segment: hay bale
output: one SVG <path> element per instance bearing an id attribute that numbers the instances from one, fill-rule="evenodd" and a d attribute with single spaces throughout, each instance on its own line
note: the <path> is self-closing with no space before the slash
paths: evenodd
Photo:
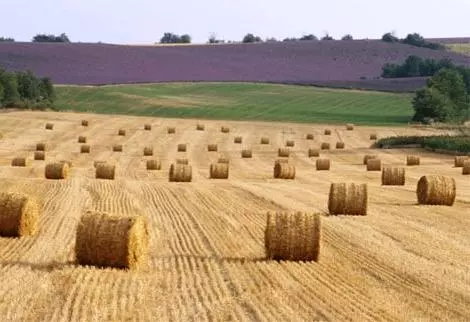
<path id="1" fill-rule="evenodd" d="M 115 144 L 113 147 L 113 152 L 122 152 L 123 150 L 123 145 L 121 144 Z"/>
<path id="2" fill-rule="evenodd" d="M 84 136 L 79 136 L 78 139 L 78 143 L 85 143 L 87 142 L 87 138 Z"/>
<path id="3" fill-rule="evenodd" d="M 287 140 L 285 144 L 287 147 L 294 147 L 295 143 L 294 140 Z"/>
<path id="4" fill-rule="evenodd" d="M 38 230 L 38 224 L 40 211 L 40 207 L 37 201 L 25 194 L 8 192 L 2 192 L 0 195 L 0 236 L 9 237 L 13 237 L 32 236 L 36 234 Z"/>
<path id="5" fill-rule="evenodd" d="M 405 185 L 405 168 L 399 167 L 385 167 L 382 171 L 382 185 Z"/>
<path id="6" fill-rule="evenodd" d="M 125 136 L 126 134 L 126 130 L 124 129 L 119 129 L 118 131 L 118 135 L 121 136 Z"/>
<path id="7" fill-rule="evenodd" d="M 462 174 L 465 175 L 469 175 L 470 173 L 470 160 L 466 160 L 468 161 L 464 161 L 463 167 L 462 170 Z"/>
<path id="8" fill-rule="evenodd" d="M 243 143 L 242 142 L 242 137 L 240 136 L 236 136 L 234 139 L 234 143 L 239 144 Z"/>
<path id="9" fill-rule="evenodd" d="M 147 131 L 151 131 L 152 129 L 152 125 L 150 124 L 144 124 L 144 130 Z"/>
<path id="10" fill-rule="evenodd" d="M 330 143 L 326 142 L 322 142 L 321 145 L 321 150 L 330 150 Z"/>
<path id="11" fill-rule="evenodd" d="M 320 216 L 317 214 L 297 212 L 295 213 L 282 212 L 274 213 L 268 212 L 267 217 L 267 222 L 265 232 L 265 247 L 267 259 L 278 260 L 305 261 L 317 261 L 319 257 L 321 240 L 321 225 Z"/>
<path id="12" fill-rule="evenodd" d="M 469 157 L 467 156 L 455 156 L 454 161 L 454 166 L 457 167 L 463 167 L 465 161 L 469 160 Z"/>
<path id="13" fill-rule="evenodd" d="M 285 179 L 295 179 L 296 169 L 295 171 L 295 166 L 291 164 L 282 162 L 275 162 L 274 166 L 273 173 L 274 178 Z"/>
<path id="14" fill-rule="evenodd" d="M 278 151 L 278 156 L 281 157 L 289 157 L 290 153 L 290 149 L 286 148 L 279 148 Z"/>
<path id="15" fill-rule="evenodd" d="M 331 164 L 330 159 L 322 158 L 320 158 L 316 160 L 316 170 L 319 171 L 326 171 L 330 170 L 330 166 Z"/>
<path id="16" fill-rule="evenodd" d="M 54 125 L 51 123 L 46 123 L 45 128 L 47 130 L 53 130 Z"/>
<path id="17" fill-rule="evenodd" d="M 308 151 L 308 157 L 319 157 L 320 155 L 320 153 L 318 149 L 309 148 Z"/>
<path id="18" fill-rule="evenodd" d="M 252 158 L 252 150 L 250 149 L 245 149 L 241 151 L 241 154 L 242 158 Z"/>
<path id="19" fill-rule="evenodd" d="M 176 128 L 174 127 L 168 127 L 167 129 L 167 133 L 170 134 L 175 134 L 176 132 Z"/>
<path id="20" fill-rule="evenodd" d="M 208 151 L 211 152 L 216 152 L 218 151 L 218 147 L 217 144 L 209 144 L 207 147 Z"/>
<path id="21" fill-rule="evenodd" d="M 229 175 L 229 164 L 227 163 L 214 163 L 210 165 L 210 178 L 215 179 L 228 179 Z"/>
<path id="22" fill-rule="evenodd" d="M 377 134 L 370 134 L 370 140 L 377 140 Z"/>
<path id="23" fill-rule="evenodd" d="M 328 204 L 329 214 L 332 215 L 342 214 L 347 215 L 367 215 L 367 207 L 368 195 L 367 184 L 343 183 L 332 183 L 330 187 Z"/>
<path id="24" fill-rule="evenodd" d="M 34 160 L 45 160 L 45 152 L 43 151 L 35 151 L 34 154 Z"/>
<path id="25" fill-rule="evenodd" d="M 197 124 L 196 129 L 196 130 L 200 131 L 204 131 L 205 129 L 205 125 L 201 124 Z"/>
<path id="26" fill-rule="evenodd" d="M 230 131 L 229 127 L 222 126 L 221 128 L 221 132 L 224 133 L 229 133 Z"/>
<path id="27" fill-rule="evenodd" d="M 192 180 L 192 169 L 191 165 L 177 164 L 171 164 L 169 174 L 169 181 L 172 182 L 191 182 Z"/>
<path id="28" fill-rule="evenodd" d="M 341 141 L 338 141 L 336 144 L 336 149 L 344 149 L 345 145 L 345 143 Z"/>
<path id="29" fill-rule="evenodd" d="M 17 158 L 13 158 L 11 164 L 12 167 L 26 167 L 26 158 L 22 157 L 15 157 Z"/>
<path id="30" fill-rule="evenodd" d="M 187 165 L 189 164 L 189 160 L 185 158 L 179 158 L 181 159 L 176 159 L 176 164 Z"/>
<path id="31" fill-rule="evenodd" d="M 160 161 L 155 159 L 151 159 L 146 161 L 146 169 L 149 170 L 161 170 L 161 163 Z"/>
<path id="32" fill-rule="evenodd" d="M 325 129 L 324 131 L 324 135 L 331 135 L 331 130 L 329 129 Z"/>
<path id="33" fill-rule="evenodd" d="M 113 164 L 104 163 L 100 163 L 96 165 L 95 174 L 95 178 L 98 179 L 103 179 L 114 180 L 115 178 L 115 174 L 116 166 Z"/>
<path id="34" fill-rule="evenodd" d="M 93 166 L 94 164 L 94 168 L 97 168 L 98 165 L 105 164 L 107 163 L 107 161 L 101 160 L 95 160 Z"/>
<path id="35" fill-rule="evenodd" d="M 45 170 L 45 178 L 48 179 L 57 179 L 55 180 L 65 179 L 68 177 L 69 167 L 67 163 L 55 162 L 57 163 L 50 163 L 46 165 Z"/>
<path id="36" fill-rule="evenodd" d="M 81 123 L 82 126 L 87 127 L 89 124 L 88 120 L 82 120 Z"/>
<path id="37" fill-rule="evenodd" d="M 314 140 L 314 135 L 312 133 L 308 133 L 306 136 L 306 140 Z"/>
<path id="38" fill-rule="evenodd" d="M 363 164 L 366 165 L 367 165 L 368 160 L 378 158 L 378 156 L 376 155 L 367 154 L 369 155 L 365 155 L 363 158 Z"/>
<path id="39" fill-rule="evenodd" d="M 415 155 L 407 155 L 406 162 L 408 166 L 411 166 L 420 165 L 420 157 Z"/>
<path id="40" fill-rule="evenodd" d="M 367 171 L 381 171 L 381 160 L 377 158 L 372 158 L 374 159 L 369 159 L 367 162 L 366 169 L 367 167 Z"/>
<path id="41" fill-rule="evenodd" d="M 452 206 L 455 200 L 456 196 L 456 183 L 454 178 L 450 177 L 443 176 L 437 175 L 429 175 L 427 176 L 422 176 L 417 184 L 417 194 L 418 204 L 431 205 L 443 205 Z"/>
<path id="42" fill-rule="evenodd" d="M 260 139 L 260 143 L 263 144 L 270 144 L 270 139 L 267 137 L 263 137 Z"/>
<path id="43" fill-rule="evenodd" d="M 83 153 L 90 153 L 90 146 L 88 145 L 81 145 L 80 148 L 80 152 Z"/>
<path id="44" fill-rule="evenodd" d="M 133 270 L 147 265 L 149 236 L 146 218 L 142 216 L 116 215 L 107 213 L 93 212 L 89 211 L 82 215 L 78 224 L 76 234 L 75 248 L 76 260 L 79 265 L 91 265 L 101 267 L 109 267 L 129 269 Z"/>
<path id="45" fill-rule="evenodd" d="M 220 163 L 225 164 L 229 164 L 230 162 L 230 160 L 228 158 L 222 157 L 220 158 L 219 158 L 217 162 Z"/>
<path id="46" fill-rule="evenodd" d="M 347 130 L 350 131 L 354 130 L 354 124 L 347 124 L 346 127 Z"/>
<path id="47" fill-rule="evenodd" d="M 37 143 L 36 146 L 36 151 L 46 151 L 46 144 L 44 143 Z"/>
<path id="48" fill-rule="evenodd" d="M 177 147 L 177 151 L 180 152 L 186 152 L 187 150 L 187 144 L 178 144 Z"/>
<path id="49" fill-rule="evenodd" d="M 143 151 L 143 155 L 146 156 L 153 156 L 153 148 L 151 147 L 144 147 Z"/>

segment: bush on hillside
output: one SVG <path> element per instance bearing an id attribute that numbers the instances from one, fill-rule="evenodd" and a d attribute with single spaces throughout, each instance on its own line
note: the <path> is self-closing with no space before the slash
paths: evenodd
<path id="1" fill-rule="evenodd" d="M 382 77 L 387 78 L 421 77 L 432 76 L 442 69 L 447 68 L 455 68 L 455 66 L 451 60 L 447 59 L 436 60 L 432 59 L 423 59 L 420 57 L 413 55 L 409 55 L 403 64 L 399 64 L 387 63 L 382 67 Z"/>
<path id="2" fill-rule="evenodd" d="M 34 37 L 33 36 L 32 42 L 43 42 L 62 43 L 70 43 L 70 39 L 68 37 L 65 33 L 63 33 L 58 36 L 52 35 L 53 34 L 48 35 L 44 34 L 39 34 Z"/>
<path id="3" fill-rule="evenodd" d="M 247 43 L 262 42 L 262 40 L 259 36 L 255 36 L 251 33 L 249 33 L 244 36 L 242 41 L 243 43 Z"/>
<path id="4" fill-rule="evenodd" d="M 382 37 L 382 41 L 392 43 L 396 43 L 401 42 L 399 43 L 407 44 L 413 46 L 427 48 L 435 50 L 444 50 L 445 48 L 443 45 L 426 41 L 421 35 L 417 33 L 409 34 L 403 39 L 400 39 L 397 37 L 392 33 L 388 32 L 389 33 L 385 33 Z"/>
<path id="5" fill-rule="evenodd" d="M 7 37 L 0 37 L 0 42 L 15 42 L 15 39 Z"/>
<path id="6" fill-rule="evenodd" d="M 161 43 L 191 43 L 191 37 L 187 34 L 179 35 L 169 32 L 165 32 L 163 36 L 161 37 L 160 42 Z"/>
<path id="7" fill-rule="evenodd" d="M 345 35 L 340 39 L 343 40 L 353 40 L 353 36 L 349 34 Z"/>

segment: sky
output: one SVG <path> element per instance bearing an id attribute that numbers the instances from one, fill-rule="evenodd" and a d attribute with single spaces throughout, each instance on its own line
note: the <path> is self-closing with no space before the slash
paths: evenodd
<path id="1" fill-rule="evenodd" d="M 219 39 L 240 41 L 246 33 L 252 33 L 262 38 L 273 37 L 280 39 L 311 34 L 321 37 L 327 33 L 335 38 L 339 38 L 346 34 L 351 34 L 355 39 L 380 38 L 384 33 L 394 31 L 398 37 L 404 37 L 407 33 L 417 32 L 426 38 L 447 37 L 470 37 L 470 0 L 387 0 L 330 0 L 326 1 L 300 0 L 170 0 L 0 0 L 1 15 L 0 24 L 0 36 L 11 37 L 18 41 L 29 41 L 38 33 L 54 34 L 58 35 L 65 32 L 73 42 L 99 42 L 122 44 L 150 44 L 158 41 L 165 32 L 191 35 L 194 43 L 205 43 L 212 33 Z"/>

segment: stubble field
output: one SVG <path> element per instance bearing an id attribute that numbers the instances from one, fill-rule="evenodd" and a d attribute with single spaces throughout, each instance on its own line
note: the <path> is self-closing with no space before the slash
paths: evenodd
<path id="1" fill-rule="evenodd" d="M 258 122 L 204 121 L 205 131 L 196 131 L 197 120 L 166 119 L 70 113 L 35 112 L 14 112 L 0 114 L 0 169 L 1 191 L 19 191 L 39 198 L 42 202 L 39 233 L 35 237 L 12 238 L 0 237 L 0 316 L 7 321 L 157 321 L 315 321 L 410 321 L 468 321 L 470 317 L 470 179 L 453 166 L 453 157 L 417 150 L 370 150 L 369 134 L 377 133 L 379 138 L 384 136 L 441 133 L 436 130 L 361 126 L 347 132 L 343 125 L 299 124 Z M 148 267 L 138 271 L 127 271 L 78 266 L 74 262 L 75 231 L 81 214 L 88 209 L 123 214 L 140 214 L 149 220 L 150 252 Z M 265 259 L 264 238 L 267 211 L 296 211 L 322 213 L 322 245 L 318 262 L 278 262 Z M 331 182 L 368 183 L 369 207 L 367 216 L 327 216 L 328 193 Z M 416 184 L 420 177 L 429 174 L 442 174 L 456 178 L 457 198 L 453 207 L 417 205 Z M 385 165 L 403 165 L 406 169 L 406 185 L 399 187 L 381 186 L 381 172 L 367 172 L 362 162 L 364 154 L 377 153 Z M 273 179 L 273 166 L 279 147 L 283 147 L 288 138 L 296 141 L 290 161 L 296 168 L 296 180 Z M 189 183 L 168 182 L 168 165 L 178 158 L 189 158 L 194 179 Z M 45 163 L 68 159 L 73 164 L 68 180 L 44 180 Z M 332 151 L 321 151 L 321 156 L 331 158 L 331 171 L 315 171 L 315 158 L 307 158 L 307 148 L 318 147 L 323 141 L 332 143 Z M 209 164 L 216 161 L 220 155 L 230 158 L 230 176 L 228 180 L 209 179 Z M 93 164 L 94 160 L 110 160 L 117 164 L 116 180 L 96 180 Z M 162 171 L 146 171 L 143 151 L 144 146 L 153 146 L 155 156 L 162 161 Z M 45 161 L 33 161 L 32 157 L 38 141 L 48 144 Z M 405 156 L 412 153 L 421 155 L 421 166 L 406 168 Z M 81 154 L 77 137 L 85 135 L 91 148 L 90 154 Z M 29 165 L 25 168 L 9 166 L 14 156 L 27 157 Z M 253 159 L 241 159 L 241 148 L 252 148 Z M 188 143 L 188 152 L 177 152 L 178 143 Z M 207 152 L 207 144 L 217 143 L 219 152 Z M 337 140 L 345 142 L 345 150 L 333 149 Z M 112 152 L 113 144 L 123 144 L 123 152 Z M 260 137 L 270 137 L 270 145 L 260 145 Z M 52 131 L 43 129 L 46 122 L 55 123 Z M 167 126 L 176 126 L 176 134 L 167 134 Z M 243 144 L 233 143 L 234 136 L 243 136 Z M 119 128 L 127 129 L 126 137 L 116 135 Z M 220 126 L 228 126 L 231 133 L 220 133 Z M 332 129 L 332 136 L 322 135 L 325 128 Z M 89 127 L 80 126 L 81 119 L 89 120 Z M 305 139 L 306 133 L 314 133 L 312 142 Z M 152 124 L 152 131 L 142 130 L 146 123 Z"/>

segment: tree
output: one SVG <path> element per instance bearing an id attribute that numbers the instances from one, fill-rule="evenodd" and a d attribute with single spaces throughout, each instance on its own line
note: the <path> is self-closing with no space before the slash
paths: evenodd
<path id="1" fill-rule="evenodd" d="M 2 103 L 4 96 L 4 91 L 2 83 L 0 81 L 0 107 L 2 107 Z"/>
<path id="2" fill-rule="evenodd" d="M 50 78 L 46 77 L 40 79 L 39 87 L 39 91 L 42 98 L 48 100 L 51 104 L 55 101 L 56 97 L 56 95 L 54 87 Z"/>
<path id="3" fill-rule="evenodd" d="M 446 121 L 450 119 L 450 112 L 453 108 L 449 99 L 437 89 L 430 87 L 429 87 L 418 90 L 416 93 L 412 103 L 415 113 L 412 120 L 416 122 L 422 122 L 427 120 L 432 119 L 436 121 Z"/>
<path id="4" fill-rule="evenodd" d="M 249 33 L 244 36 L 242 41 L 243 43 L 247 43 L 262 42 L 262 40 L 259 36 L 255 36 L 251 33 Z"/>
<path id="5" fill-rule="evenodd" d="M 15 39 L 7 37 L 0 37 L 0 42 L 15 42 Z"/>
<path id="6" fill-rule="evenodd" d="M 181 35 L 180 39 L 180 43 L 191 43 L 191 36 L 187 34 L 182 34 L 184 35 Z"/>
<path id="7" fill-rule="evenodd" d="M 169 32 L 165 32 L 163 36 L 161 37 L 160 42 L 161 43 L 191 43 L 191 38 L 188 34 L 184 34 L 180 36 L 176 34 Z"/>
<path id="8" fill-rule="evenodd" d="M 345 35 L 340 39 L 343 40 L 353 40 L 353 36 L 349 34 Z"/>
<path id="9" fill-rule="evenodd" d="M 212 44 L 219 43 L 224 43 L 224 40 L 220 40 L 216 38 L 216 34 L 214 33 L 212 33 L 209 38 L 208 41 L 208 43 Z"/>
<path id="10" fill-rule="evenodd" d="M 16 105 L 20 100 L 20 96 L 18 90 L 18 86 L 17 79 L 14 74 L 10 73 L 0 70 L 0 82 L 3 88 L 3 97 L 2 106 L 10 107 Z"/>
<path id="11" fill-rule="evenodd" d="M 332 38 L 327 32 L 325 35 L 325 36 L 322 37 L 321 40 L 334 40 L 333 36 Z"/>
<path id="12" fill-rule="evenodd" d="M 44 42 L 63 43 L 70 43 L 70 39 L 68 37 L 65 33 L 63 33 L 58 36 L 56 36 L 52 34 L 46 35 L 48 34 L 39 34 L 33 37 L 32 42 Z"/>
<path id="13" fill-rule="evenodd" d="M 423 37 L 417 33 L 412 33 L 414 34 L 408 34 L 406 38 L 404 38 L 402 42 L 410 45 L 420 47 L 424 47 L 425 43 L 425 41 Z"/>
<path id="14" fill-rule="evenodd" d="M 18 92 L 21 98 L 27 100 L 35 100 L 39 97 L 40 93 L 39 88 L 39 81 L 30 70 L 23 72 L 19 72 L 16 74 L 18 86 Z"/>
<path id="15" fill-rule="evenodd" d="M 298 39 L 302 41 L 308 40 L 306 41 L 311 40 L 309 41 L 314 40 L 318 40 L 318 39 L 315 35 L 311 34 L 307 34 L 309 35 L 304 35 L 300 38 Z M 295 37 L 294 39 L 296 40 Z"/>
<path id="16" fill-rule="evenodd" d="M 394 35 L 394 33 L 390 32 L 386 33 L 382 36 L 382 41 L 386 42 L 395 43 L 400 41 L 399 38 Z"/>

